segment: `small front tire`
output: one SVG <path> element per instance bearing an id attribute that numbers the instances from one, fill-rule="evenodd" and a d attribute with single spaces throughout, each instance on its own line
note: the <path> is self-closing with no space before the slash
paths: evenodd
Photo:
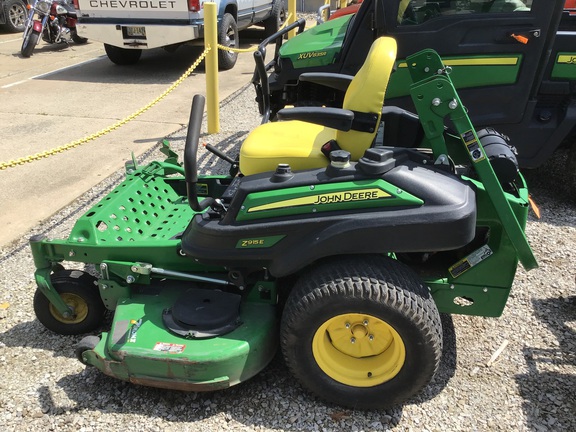
<path id="1" fill-rule="evenodd" d="M 87 363 L 86 363 L 83 357 L 84 352 L 92 350 L 97 346 L 100 341 L 100 337 L 91 335 L 93 336 L 87 336 L 82 339 L 76 346 L 75 351 L 75 355 L 78 360 L 83 364 L 87 366 L 93 366 Z"/>
<path id="2" fill-rule="evenodd" d="M 301 277 L 287 301 L 281 324 L 281 346 L 287 365 L 303 386 L 323 399 L 336 404 L 356 409 L 382 409 L 397 405 L 421 391 L 430 381 L 438 369 L 442 353 L 442 330 L 440 316 L 428 289 L 410 268 L 390 258 L 369 255 L 351 257 L 333 258 L 322 263 Z"/>
<path id="3" fill-rule="evenodd" d="M 75 335 L 87 333 L 96 329 L 103 323 L 105 307 L 101 299 L 95 278 L 84 272 L 77 270 L 64 270 L 51 275 L 51 284 L 72 311 L 71 317 L 63 317 L 38 288 L 35 294 L 33 302 L 35 314 L 39 321 L 48 329 L 56 333 L 64 335 Z"/>

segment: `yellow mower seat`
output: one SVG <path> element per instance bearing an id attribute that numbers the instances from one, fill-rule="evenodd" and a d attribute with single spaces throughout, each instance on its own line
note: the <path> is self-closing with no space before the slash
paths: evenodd
<path id="1" fill-rule="evenodd" d="M 351 160 L 358 160 L 371 145 L 376 135 L 388 82 L 396 57 L 396 41 L 389 37 L 382 37 L 374 41 L 363 65 L 350 83 L 345 94 L 342 110 L 351 110 L 355 113 L 372 114 L 377 118 L 375 128 L 371 131 L 353 130 L 344 131 L 299 120 L 281 121 L 261 125 L 251 132 L 242 145 L 240 151 L 240 170 L 245 176 L 273 170 L 281 163 L 288 163 L 293 170 L 313 169 L 327 166 L 328 160 L 321 151 L 321 147 L 330 140 L 335 140 L 341 149 L 351 152 Z"/>

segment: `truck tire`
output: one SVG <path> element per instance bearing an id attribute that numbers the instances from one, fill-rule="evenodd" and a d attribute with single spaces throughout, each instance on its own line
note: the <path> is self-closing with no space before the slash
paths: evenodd
<path id="1" fill-rule="evenodd" d="M 238 30 L 236 21 L 232 15 L 228 13 L 225 13 L 220 23 L 218 30 L 218 43 L 223 46 L 235 48 L 239 48 L 239 41 Z M 233 68 L 237 60 L 238 53 L 219 49 L 218 52 L 218 56 L 219 70 L 229 70 Z"/>
<path id="2" fill-rule="evenodd" d="M 356 409 L 384 409 L 398 404 L 420 392 L 430 381 L 438 369 L 442 354 L 443 334 L 439 312 L 429 291 L 414 271 L 402 263 L 386 257 L 371 255 L 334 257 L 312 268 L 299 279 L 289 296 L 282 316 L 280 340 L 286 364 L 302 386 L 323 399 L 336 404 Z"/>
<path id="3" fill-rule="evenodd" d="M 25 4 L 22 0 L 8 0 L 4 5 L 4 14 L 6 18 L 6 23 L 0 25 L 2 29 L 12 33 L 19 32 L 23 32 L 27 18 L 28 13 Z"/>
<path id="4" fill-rule="evenodd" d="M 108 44 L 104 44 L 105 51 L 109 59 L 114 63 L 121 66 L 128 65 L 132 65 L 137 63 L 140 58 L 142 53 L 142 49 L 125 49 L 114 46 Z"/>
<path id="5" fill-rule="evenodd" d="M 279 31 L 286 18 L 286 12 L 284 2 L 283 0 L 274 0 L 270 17 L 265 20 L 264 19 L 265 37 L 269 37 Z"/>

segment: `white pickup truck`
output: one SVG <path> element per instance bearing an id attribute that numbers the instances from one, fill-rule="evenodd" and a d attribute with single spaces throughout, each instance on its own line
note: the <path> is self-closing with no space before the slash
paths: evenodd
<path id="1" fill-rule="evenodd" d="M 107 55 L 111 61 L 119 65 L 135 64 L 139 59 L 143 50 L 162 47 L 169 51 L 173 51 L 179 46 L 186 43 L 196 44 L 203 43 L 204 21 L 203 0 L 73 0 L 78 13 L 78 33 L 92 40 L 103 42 Z M 286 12 L 285 0 L 212 0 L 217 4 L 218 16 L 218 42 L 224 46 L 239 47 L 238 31 L 255 24 L 264 25 L 267 36 L 275 33 L 285 18 Z M 231 69 L 236 62 L 237 54 L 219 49 L 219 67 L 223 70 Z"/>

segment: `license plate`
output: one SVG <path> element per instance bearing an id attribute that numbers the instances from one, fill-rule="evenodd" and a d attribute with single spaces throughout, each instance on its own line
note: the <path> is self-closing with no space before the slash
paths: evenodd
<path id="1" fill-rule="evenodd" d="M 146 27 L 140 26 L 136 27 L 126 27 L 126 35 L 129 37 L 146 37 L 146 33 L 145 28 Z"/>

